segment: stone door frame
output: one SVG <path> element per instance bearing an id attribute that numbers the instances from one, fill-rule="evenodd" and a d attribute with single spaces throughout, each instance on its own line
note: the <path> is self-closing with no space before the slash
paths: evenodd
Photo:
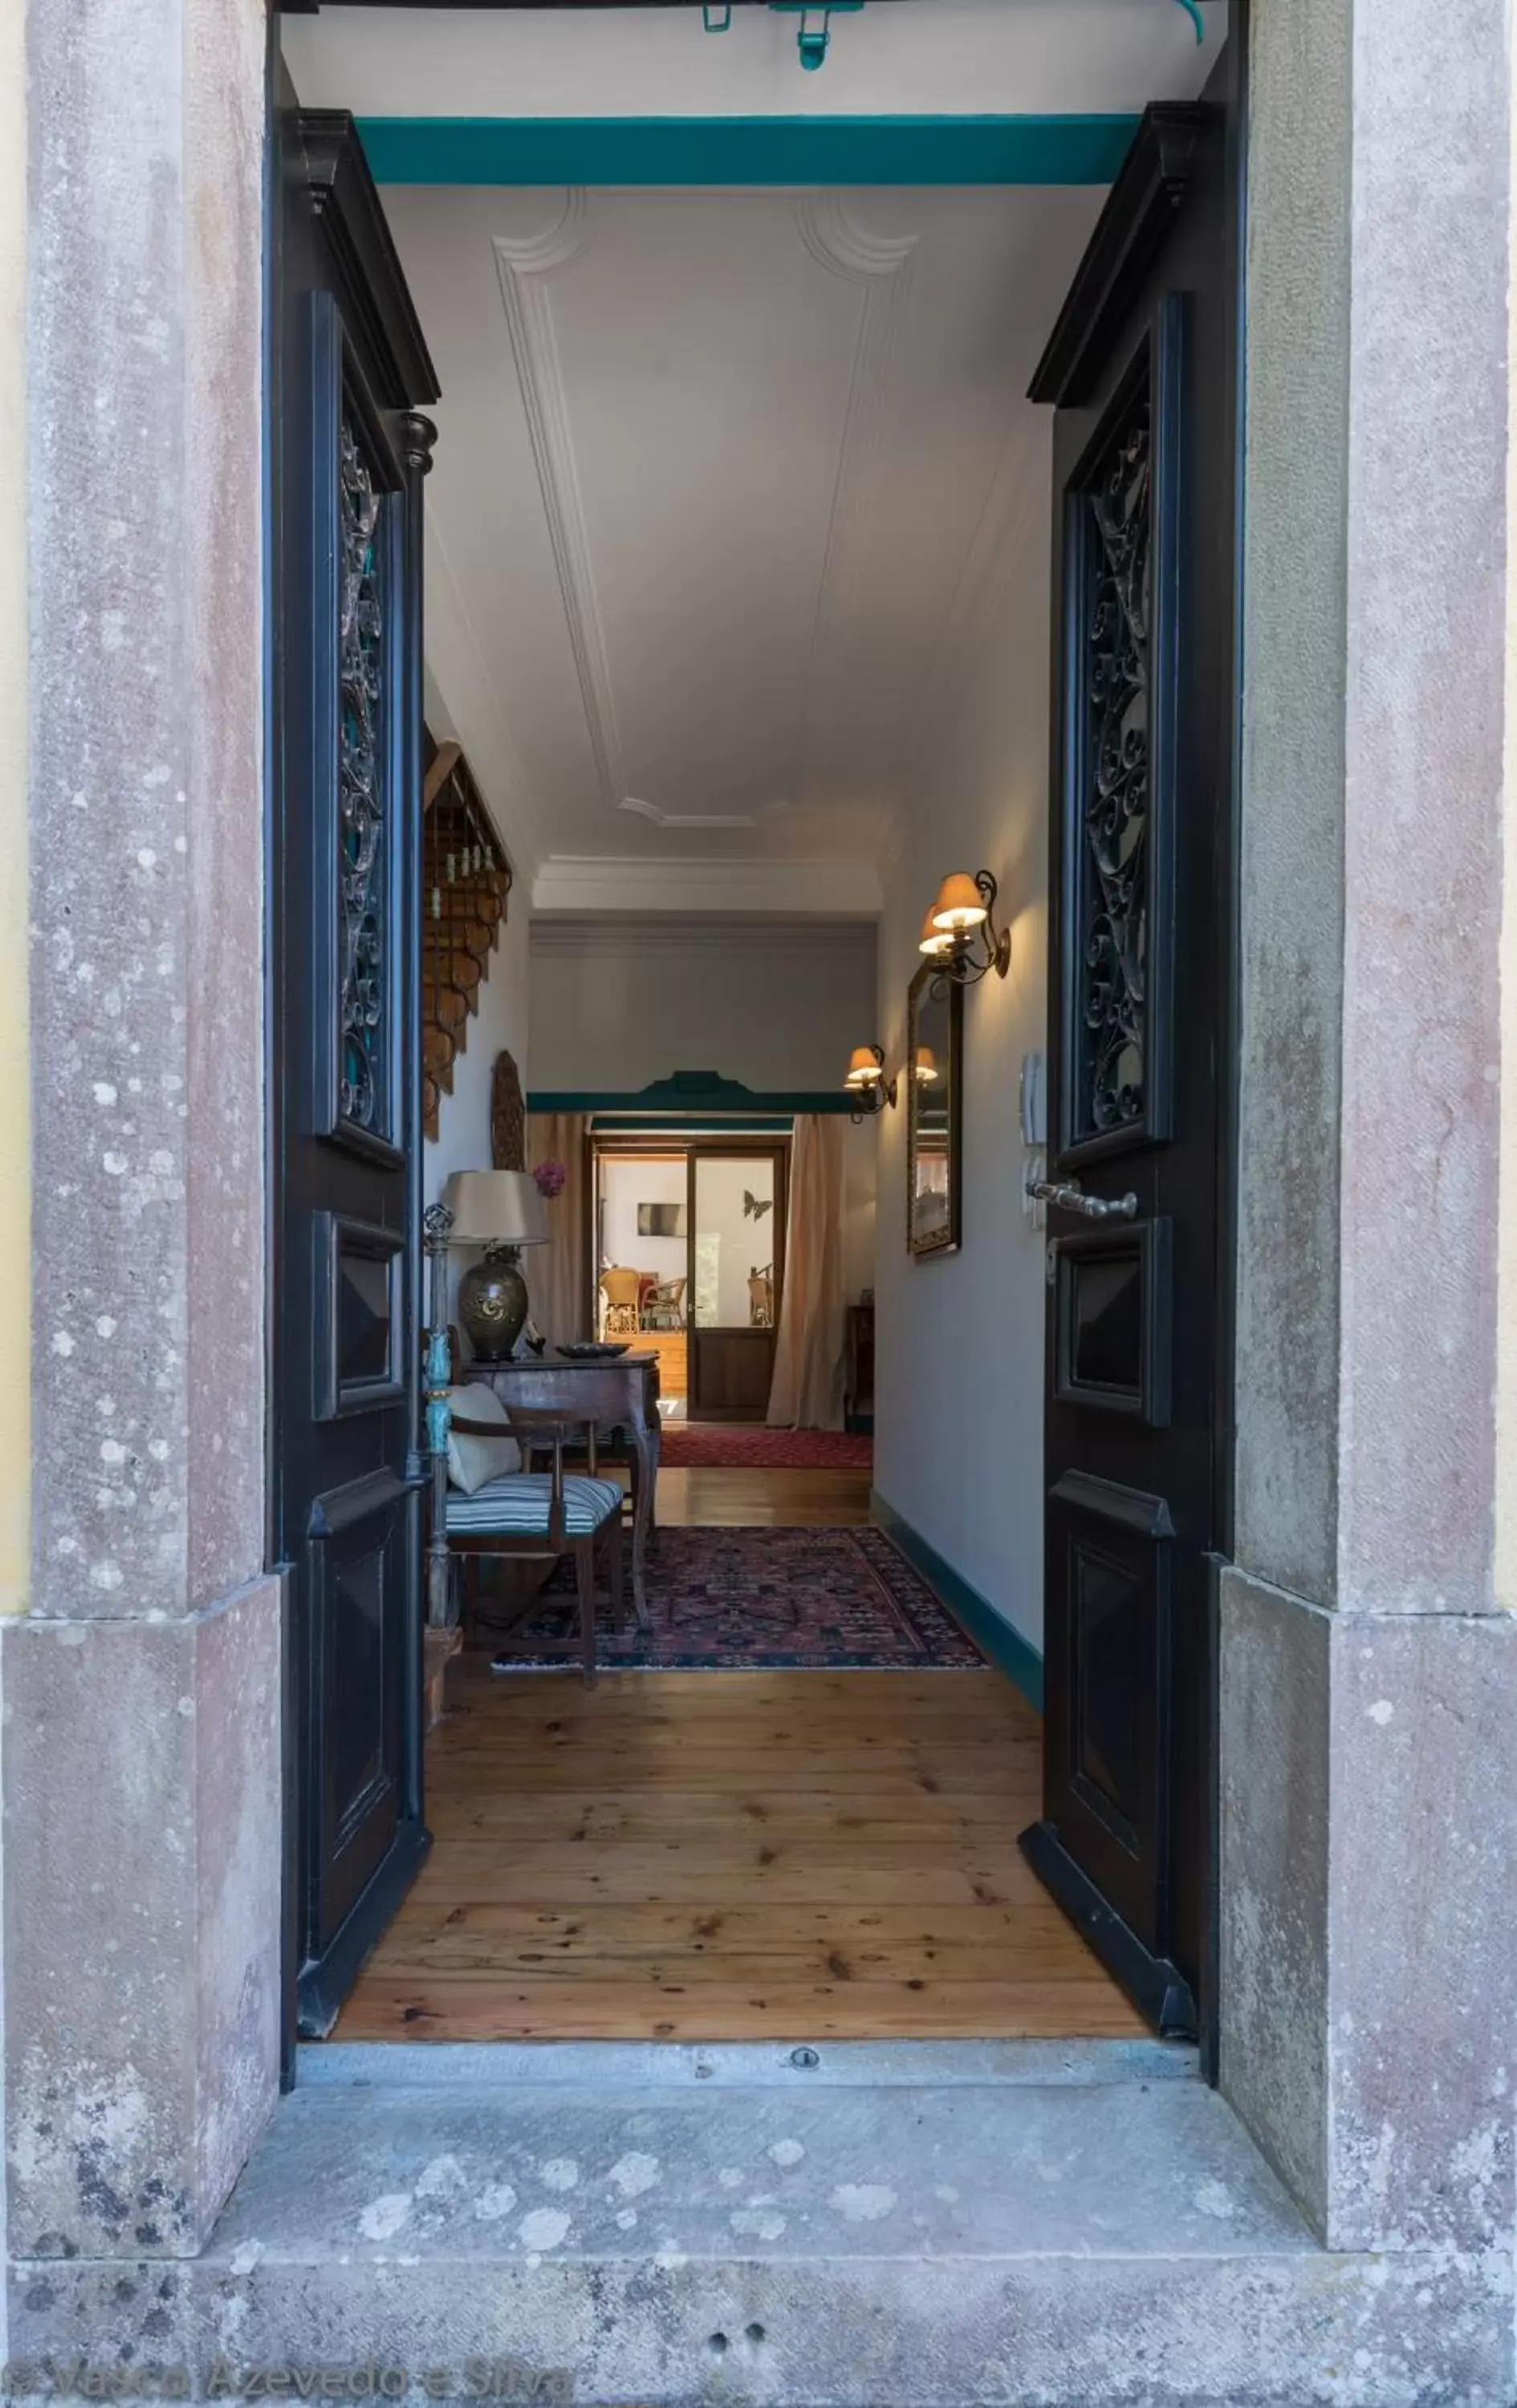
<path id="1" fill-rule="evenodd" d="M 1505 814 L 1510 79 L 1502 0 L 1252 0 L 1246 324 L 1236 1541 L 1222 1584 L 1222 2089 L 1331 2246 L 1447 2248 L 1479 2278 L 1512 2246 L 1510 1913 L 1514 1831 L 1511 1476 L 1514 1071 L 1500 983 L 1513 924 Z M 11 1527 L 30 1526 L 29 1572 L 4 1630 L 6 2222 L 11 2263 L 185 2257 L 200 2249 L 278 2095 L 282 1791 L 280 1581 L 265 1568 L 264 900 L 264 160 L 268 33 L 260 0 L 26 0 L 28 196 L 9 171 L 0 204 L 0 360 L 25 367 L 27 612 L 17 611 L 19 514 L 0 525 L 0 691 L 27 696 L 27 775 L 11 782 L 1 956 L 31 941 L 27 1075 L 0 1082 L 1 1158 L 30 1162 L 31 1450 L 7 1462 Z"/>

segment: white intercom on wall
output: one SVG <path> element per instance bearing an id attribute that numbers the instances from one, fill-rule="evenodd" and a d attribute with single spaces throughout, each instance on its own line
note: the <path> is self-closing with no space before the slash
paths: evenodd
<path id="1" fill-rule="evenodd" d="M 1041 1051 L 1026 1053 L 1022 1059 L 1020 1084 L 1020 1111 L 1023 1140 L 1025 1146 L 1041 1148 L 1047 1145 L 1047 1055 Z"/>

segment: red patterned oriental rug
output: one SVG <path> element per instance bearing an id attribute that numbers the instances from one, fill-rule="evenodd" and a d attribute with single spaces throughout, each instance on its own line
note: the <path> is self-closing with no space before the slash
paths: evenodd
<path id="1" fill-rule="evenodd" d="M 979 1670 L 987 1660 L 890 1539 L 871 1526 L 828 1528 L 671 1526 L 654 1532 L 646 1569 L 651 1630 L 638 1634 L 629 1612 L 622 1634 L 613 1638 L 603 1607 L 597 1654 L 608 1670 Z M 532 1616 L 514 1631 L 492 1668 L 503 1672 L 566 1668 L 544 1650 L 574 1640 L 578 1626 L 572 1562 L 565 1560 L 543 1590 Z M 479 1599 L 482 1619 L 491 1611 L 487 1589 Z"/>
<path id="2" fill-rule="evenodd" d="M 661 1465 L 682 1469 L 871 1469 L 874 1440 L 868 1434 L 767 1427 L 751 1425 L 687 1423 L 665 1420 L 662 1428 Z"/>

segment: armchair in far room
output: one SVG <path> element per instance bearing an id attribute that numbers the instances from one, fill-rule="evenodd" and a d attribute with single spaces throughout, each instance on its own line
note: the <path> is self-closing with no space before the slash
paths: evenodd
<path id="1" fill-rule="evenodd" d="M 656 1283 L 645 1299 L 642 1316 L 644 1329 L 648 1331 L 669 1330 L 678 1331 L 684 1326 L 683 1299 L 688 1279 L 682 1276 L 673 1281 Z"/>
<path id="2" fill-rule="evenodd" d="M 605 1302 L 604 1331 L 608 1338 L 637 1335 L 640 1326 L 639 1310 L 644 1275 L 634 1268 L 612 1266 L 601 1271 L 599 1284 Z"/>
<path id="3" fill-rule="evenodd" d="M 750 1297 L 750 1318 L 751 1327 L 770 1328 L 774 1324 L 773 1263 L 761 1268 L 752 1266 L 747 1281 Z"/>

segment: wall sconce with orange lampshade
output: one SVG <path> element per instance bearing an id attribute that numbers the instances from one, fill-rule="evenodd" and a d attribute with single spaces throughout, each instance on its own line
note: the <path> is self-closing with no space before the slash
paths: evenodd
<path id="1" fill-rule="evenodd" d="M 998 890 L 996 879 L 986 869 L 975 873 L 954 872 L 945 877 L 924 920 L 918 950 L 937 965 L 941 977 L 964 987 L 979 982 L 992 969 L 1004 980 L 1010 968 L 1011 939 L 1009 927 L 997 932 L 993 915 Z"/>
<path id="2" fill-rule="evenodd" d="M 844 1085 L 854 1098 L 851 1118 L 856 1125 L 868 1117 L 880 1114 L 887 1106 L 894 1108 L 897 1098 L 897 1082 L 885 1077 L 883 1049 L 877 1044 L 853 1048 Z"/>
<path id="3" fill-rule="evenodd" d="M 956 939 L 951 931 L 937 927 L 934 917 L 936 903 L 928 908 L 924 917 L 919 943 L 919 951 L 930 959 L 943 960 L 953 952 Z"/>

